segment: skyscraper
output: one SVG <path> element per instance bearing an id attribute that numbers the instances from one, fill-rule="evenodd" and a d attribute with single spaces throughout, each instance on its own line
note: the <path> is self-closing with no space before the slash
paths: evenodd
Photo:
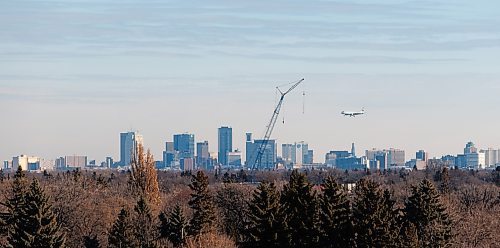
<path id="1" fill-rule="evenodd" d="M 220 127 L 218 130 L 218 162 L 223 165 L 228 165 L 228 161 L 227 156 L 229 152 L 232 152 L 232 128 L 230 127 Z"/>
<path id="2" fill-rule="evenodd" d="M 196 154 L 197 152 L 196 161 L 196 165 L 200 168 L 204 169 L 208 169 L 208 163 L 210 158 L 209 149 L 209 145 L 208 141 L 203 141 L 205 142 L 201 142 L 197 143 Z"/>
<path id="3" fill-rule="evenodd" d="M 120 165 L 122 166 L 126 166 L 130 165 L 131 160 L 134 154 L 137 150 L 137 148 L 139 144 L 143 145 L 143 139 L 142 135 L 141 135 L 136 132 L 127 132 L 123 133 L 120 133 Z"/>
<path id="4" fill-rule="evenodd" d="M 246 151 L 246 166 L 251 169 L 255 164 L 256 168 L 254 169 L 274 169 L 276 162 L 277 151 L 276 146 L 276 140 L 268 140 L 266 144 L 264 140 L 252 140 L 247 139 L 252 136 L 247 134 Z M 256 160 L 260 147 L 262 147 L 263 151 L 260 162 Z"/>
<path id="5" fill-rule="evenodd" d="M 428 159 L 428 153 L 423 150 L 419 150 L 416 154 L 416 159 L 418 160 L 427 161 Z"/>
<path id="6" fill-rule="evenodd" d="M 174 150 L 178 152 L 179 153 L 179 157 L 180 159 L 187 158 L 192 158 L 194 161 L 195 153 L 195 146 L 194 142 L 195 139 L 194 134 L 177 134 L 175 135 L 174 136 Z"/>

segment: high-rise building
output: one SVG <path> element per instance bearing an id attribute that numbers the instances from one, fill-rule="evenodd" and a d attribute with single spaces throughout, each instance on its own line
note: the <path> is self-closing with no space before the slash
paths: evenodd
<path id="1" fill-rule="evenodd" d="M 302 141 L 301 142 L 297 142 L 293 144 L 282 144 L 282 157 L 284 165 L 289 168 L 294 166 L 299 167 L 303 165 L 304 164 L 310 164 L 308 155 L 309 151 L 307 142 Z"/>
<path id="2" fill-rule="evenodd" d="M 405 151 L 403 150 L 391 148 L 391 149 L 388 150 L 388 162 L 389 166 L 405 166 L 406 161 L 405 160 Z"/>
<path id="3" fill-rule="evenodd" d="M 218 160 L 220 164 L 224 165 L 228 165 L 228 161 L 227 156 L 229 152 L 232 152 L 232 128 L 230 127 L 220 127 L 218 130 Z"/>
<path id="4" fill-rule="evenodd" d="M 163 152 L 163 167 L 166 168 L 178 168 L 179 160 L 178 156 L 178 152 L 174 150 L 174 142 L 170 142 L 168 140 L 165 144 L 165 149 Z"/>
<path id="5" fill-rule="evenodd" d="M 137 150 L 138 146 L 143 144 L 143 139 L 142 135 L 141 135 L 136 132 L 127 132 L 123 133 L 120 133 L 120 166 L 129 166 L 133 157 Z"/>
<path id="6" fill-rule="evenodd" d="M 105 164 L 106 168 L 112 168 L 114 163 L 114 162 L 112 157 L 106 157 L 106 161 Z"/>
<path id="7" fill-rule="evenodd" d="M 178 152 L 179 153 L 179 157 L 180 159 L 185 158 L 192 158 L 194 161 L 195 153 L 195 138 L 194 134 L 177 134 L 175 135 L 174 136 L 174 150 Z"/>
<path id="8" fill-rule="evenodd" d="M 194 159 L 192 158 L 182 158 L 180 161 L 180 169 L 184 171 L 190 171 L 194 170 Z"/>
<path id="9" fill-rule="evenodd" d="M 13 157 L 12 162 L 12 167 L 15 171 L 18 167 L 21 167 L 23 171 L 24 170 L 39 170 L 40 168 L 40 159 L 39 157 L 35 157 L 23 155 L 19 155 L 21 156 Z"/>
<path id="10" fill-rule="evenodd" d="M 277 153 L 276 144 L 275 140 L 271 140 L 267 141 L 267 143 L 263 140 L 252 140 L 252 136 L 251 133 L 247 133 L 246 138 L 247 136 L 246 143 L 246 166 L 251 169 L 255 164 L 256 169 L 274 169 L 276 164 L 276 159 Z M 256 161 L 257 156 L 258 152 L 262 146 L 263 152 L 260 161 Z"/>
<path id="11" fill-rule="evenodd" d="M 66 166 L 64 167 L 69 168 L 85 168 L 83 167 L 87 166 L 87 156 L 81 156 L 73 155 L 71 156 L 66 156 L 65 158 Z"/>
<path id="12" fill-rule="evenodd" d="M 242 165 L 242 155 L 240 151 L 238 150 L 236 150 L 232 152 L 229 152 L 227 157 L 228 161 L 228 163 L 227 165 L 232 168 L 240 168 Z"/>
<path id="13" fill-rule="evenodd" d="M 209 149 L 209 145 L 208 141 L 203 141 L 205 142 L 201 142 L 197 143 L 196 154 L 197 152 L 196 161 L 196 165 L 200 168 L 207 170 L 210 157 Z"/>
<path id="14" fill-rule="evenodd" d="M 477 153 L 478 151 L 478 149 L 476 148 L 474 143 L 473 142 L 468 142 L 466 145 L 465 149 L 464 147 L 464 154 Z"/>
<path id="15" fill-rule="evenodd" d="M 489 148 L 486 150 L 481 150 L 481 152 L 485 153 L 485 166 L 490 167 L 492 167 L 500 163 L 500 150 L 496 149 Z"/>
<path id="16" fill-rule="evenodd" d="M 66 162 L 64 157 L 60 157 L 55 160 L 55 166 L 56 170 L 62 169 L 66 168 Z"/>
<path id="17" fill-rule="evenodd" d="M 294 144 L 282 144 L 282 159 L 285 165 L 286 166 L 290 166 L 294 164 L 295 164 L 296 160 L 295 159 L 296 155 L 295 152 L 296 152 Z"/>
<path id="18" fill-rule="evenodd" d="M 484 169 L 485 167 L 485 153 L 483 152 L 475 152 L 471 153 L 465 154 L 467 167 L 471 169 Z"/>
<path id="19" fill-rule="evenodd" d="M 416 159 L 418 160 L 427 161 L 428 159 L 428 153 L 423 150 L 418 150 L 420 151 L 416 152 Z"/>
<path id="20" fill-rule="evenodd" d="M 314 152 L 313 150 L 309 150 L 308 149 L 307 156 L 308 157 L 304 158 L 304 164 L 313 164 L 314 162 Z"/>

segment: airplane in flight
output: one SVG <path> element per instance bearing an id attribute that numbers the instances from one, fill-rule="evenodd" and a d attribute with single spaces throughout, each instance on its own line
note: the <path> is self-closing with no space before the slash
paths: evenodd
<path id="1" fill-rule="evenodd" d="M 342 111 L 341 114 L 345 116 L 353 117 L 357 117 L 356 116 L 365 114 L 365 112 L 364 108 L 360 111 Z"/>

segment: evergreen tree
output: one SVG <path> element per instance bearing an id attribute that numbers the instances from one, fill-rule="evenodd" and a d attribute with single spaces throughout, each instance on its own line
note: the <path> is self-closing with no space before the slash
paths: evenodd
<path id="1" fill-rule="evenodd" d="M 352 209 L 353 222 L 355 235 L 355 242 L 357 246 L 361 248 L 366 247 L 392 247 L 396 245 L 395 242 L 399 230 L 395 227 L 396 217 L 394 207 L 394 203 L 389 192 L 383 192 L 377 183 L 371 180 L 361 179 L 356 186 Z"/>
<path id="2" fill-rule="evenodd" d="M 94 236 L 84 236 L 83 239 L 84 247 L 87 248 L 101 248 L 99 240 L 98 240 L 96 235 L 92 235 Z"/>
<path id="3" fill-rule="evenodd" d="M 449 194 L 450 192 L 450 180 L 449 171 L 447 167 L 443 167 L 442 171 L 441 169 L 441 174 L 440 179 L 441 182 L 439 186 L 439 189 L 442 194 Z"/>
<path id="4" fill-rule="evenodd" d="M 323 193 L 320 199 L 320 207 L 321 209 L 320 214 L 321 238 L 321 247 L 326 247 L 339 248 L 350 247 L 353 239 L 352 222 L 350 216 L 350 203 L 347 194 L 340 184 L 331 176 L 329 176 L 324 180 L 323 187 Z"/>
<path id="5" fill-rule="evenodd" d="M 279 194 L 273 182 L 272 183 L 262 182 L 254 192 L 251 200 L 249 203 L 249 211 L 248 215 L 249 219 L 249 229 L 248 231 L 249 247 L 276 247 L 279 243 L 280 230 L 283 230 L 283 224 L 280 209 Z"/>
<path id="6" fill-rule="evenodd" d="M 108 235 L 108 246 L 111 248 L 133 248 L 135 247 L 133 234 L 130 215 L 127 210 L 123 208 L 120 212 L 117 219 L 113 225 Z"/>
<path id="7" fill-rule="evenodd" d="M 434 186 L 429 180 L 425 179 L 417 186 L 412 187 L 412 195 L 406 200 L 404 213 L 406 222 L 415 226 L 418 238 L 419 247 L 446 247 L 450 246 L 452 236 L 451 229 L 451 221 L 449 216 L 446 212 L 446 209 L 440 201 L 439 195 Z"/>
<path id="8" fill-rule="evenodd" d="M 7 210 L 7 212 L 0 215 L 0 234 L 7 235 L 9 230 L 12 230 L 15 221 L 20 219 L 23 214 L 21 210 L 25 208 L 26 202 L 26 196 L 28 189 L 28 182 L 24 173 L 21 167 L 18 167 L 14 175 L 14 179 L 12 183 L 8 198 L 5 200 L 7 201 L 1 204 L 4 205 Z"/>
<path id="9" fill-rule="evenodd" d="M 180 247 L 185 241 L 186 237 L 186 233 L 188 225 L 188 221 L 184 214 L 180 205 L 176 205 L 168 215 L 168 217 L 165 213 L 161 213 L 159 217 L 160 221 L 160 232 L 161 238 L 166 238 L 176 247 Z"/>
<path id="10" fill-rule="evenodd" d="M 141 196 L 134 208 L 134 217 L 132 222 L 134 226 L 133 227 L 134 238 L 138 246 L 142 248 L 152 248 L 157 247 L 156 242 L 157 237 L 156 228 L 152 215 L 152 211 L 146 199 Z"/>
<path id="11" fill-rule="evenodd" d="M 61 230 L 61 226 L 56 222 L 56 217 L 51 210 L 51 206 L 49 202 L 49 198 L 40 186 L 38 180 L 34 179 L 29 187 L 29 191 L 24 194 L 24 203 L 18 206 L 17 215 L 13 216 L 12 225 L 9 229 L 8 243 L 8 247 L 45 247 L 49 248 L 56 247 L 64 247 L 65 237 Z"/>
<path id="12" fill-rule="evenodd" d="M 315 192 L 313 192 L 312 185 L 307 180 L 306 176 L 294 170 L 290 177 L 289 183 L 285 185 L 281 197 L 281 204 L 283 208 L 283 212 L 286 217 L 287 230 L 289 245 L 292 247 L 308 247 L 317 246 L 319 239 L 319 232 L 318 223 L 319 211 L 317 198 Z"/>
<path id="13" fill-rule="evenodd" d="M 202 171 L 198 171 L 195 175 L 192 176 L 191 183 L 189 186 L 192 191 L 195 191 L 191 195 L 191 199 L 189 202 L 190 207 L 193 209 L 193 216 L 190 222 L 190 226 L 189 235 L 197 235 L 208 232 L 212 229 L 215 221 L 215 212 L 213 204 L 213 200 L 208 187 L 208 178 Z"/>

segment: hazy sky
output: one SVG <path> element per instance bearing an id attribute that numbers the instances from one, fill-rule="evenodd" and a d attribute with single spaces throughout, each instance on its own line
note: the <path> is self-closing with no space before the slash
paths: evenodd
<path id="1" fill-rule="evenodd" d="M 0 0 L 0 137 L 0 159 L 5 160 L 21 153 L 49 158 L 81 153 L 101 162 L 107 156 L 119 157 L 119 132 L 138 129 L 144 136 L 145 143 L 159 160 L 165 143 L 175 133 L 194 132 L 198 141 L 209 140 L 211 151 L 217 151 L 217 128 L 222 125 L 233 126 L 234 148 L 244 149 L 244 132 L 253 131 L 256 138 L 262 136 L 276 102 L 275 86 L 305 78 L 305 83 L 286 98 L 283 113 L 272 136 L 280 143 L 305 140 L 315 152 L 315 159 L 322 161 L 327 150 L 350 149 L 350 142 L 356 142 L 359 150 L 394 147 L 405 149 L 409 160 L 417 149 L 427 149 L 432 156 L 460 153 L 467 141 L 472 140 L 481 148 L 500 147 L 500 0 L 447 0 L 419 1 L 377 0 L 364 1 L 274 0 L 177 0 Z M 341 110 L 357 110 L 364 106 L 367 112 L 362 118 L 347 118 L 340 115 Z M 305 101 L 305 114 L 301 109 Z"/>

